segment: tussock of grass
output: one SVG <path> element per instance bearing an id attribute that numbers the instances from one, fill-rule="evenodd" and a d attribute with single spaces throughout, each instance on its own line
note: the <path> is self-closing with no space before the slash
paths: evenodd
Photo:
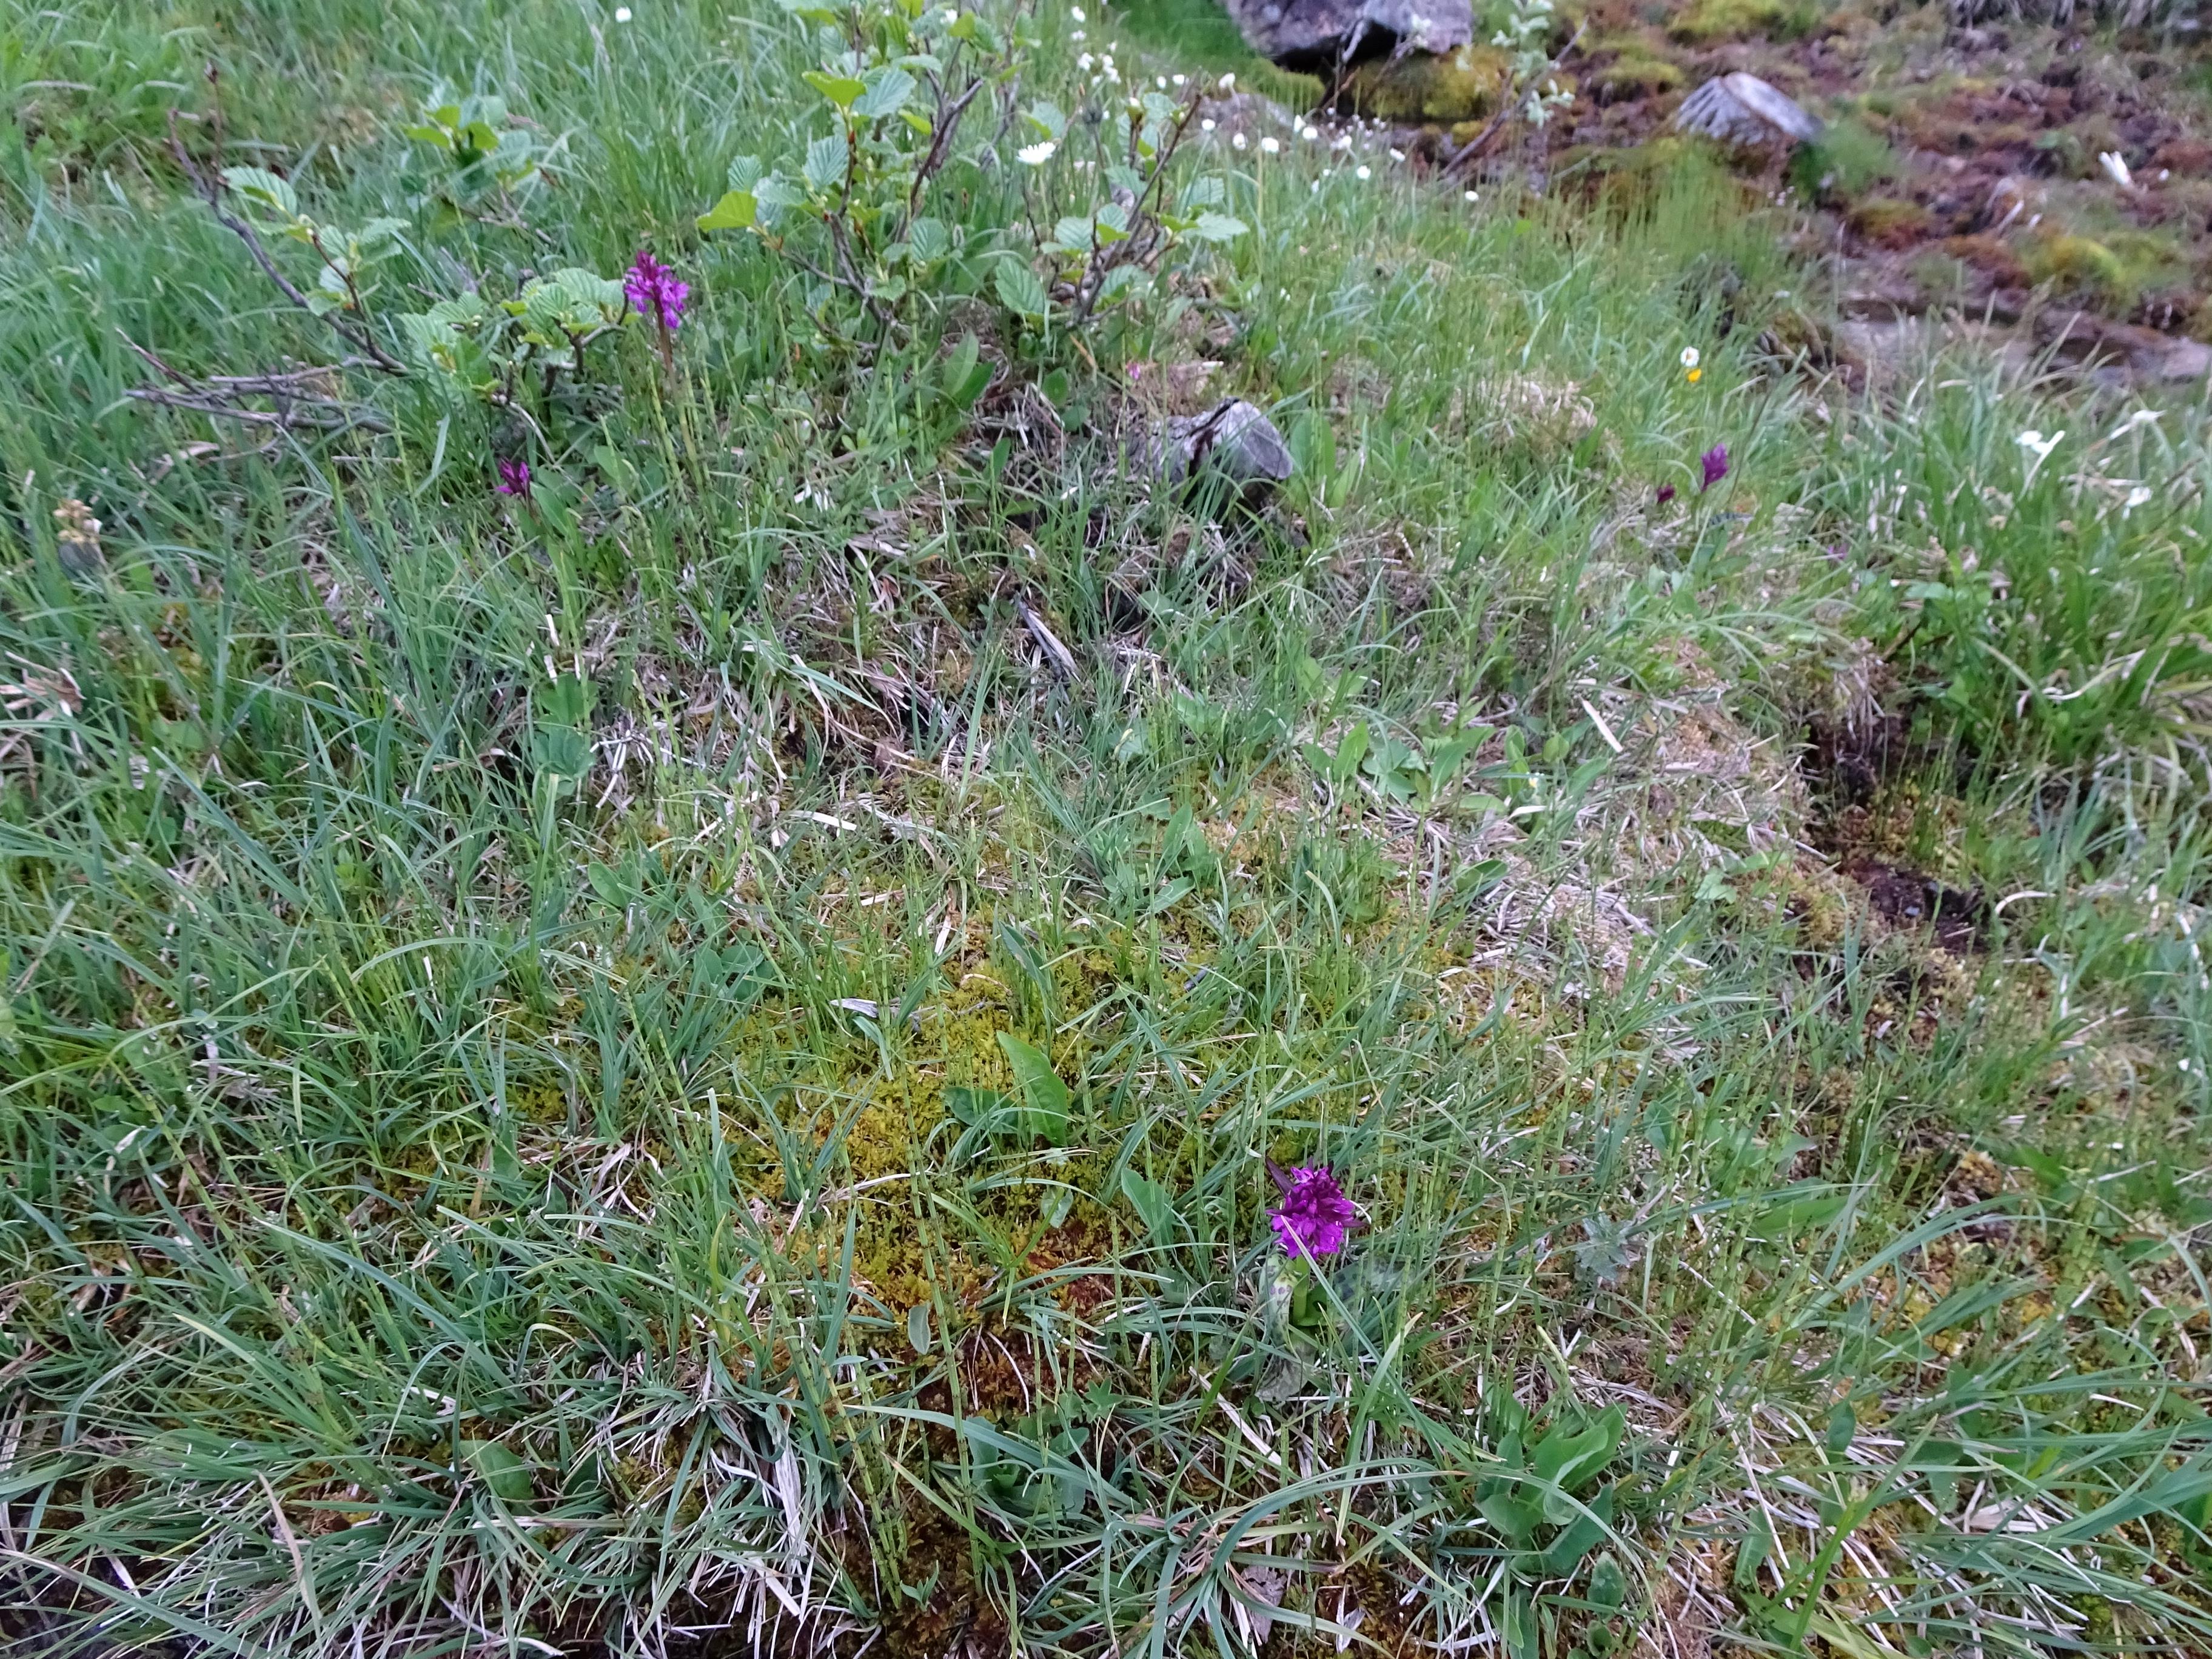
<path id="1" fill-rule="evenodd" d="M 1887 406 L 1798 380 L 1755 346 L 1796 276 L 1769 224 L 1695 160 L 1652 167 L 1583 208 L 1434 191 L 1373 152 L 1235 156 L 1249 237 L 1084 362 L 1058 401 L 969 302 L 856 374 L 821 345 L 796 284 L 757 249 L 689 235 L 732 155 L 809 110 L 781 16 L 402 4 L 250 11 L 206 28 L 230 123 L 337 202 L 411 210 L 404 144 L 349 115 L 477 75 L 569 147 L 530 232 L 475 222 L 441 233 L 477 268 L 619 259 L 648 237 L 695 284 L 674 375 L 629 363 L 589 512 L 572 533 L 491 494 L 487 432 L 402 404 L 391 436 L 277 441 L 123 401 L 142 371 L 116 326 L 198 374 L 318 348 L 162 168 L 116 70 L 9 161 L 0 750 L 0 1130 L 9 1206 L 0 1222 L 0 1533 L 9 1638 L 22 1653 L 1139 1652 L 1480 1646 L 1565 1656 L 1737 1643 L 1924 1653 L 2205 1644 L 2207 1308 L 2203 420 L 1948 364 Z M 1152 496 L 1127 466 L 1127 363 L 1205 360 L 1215 386 L 1273 404 L 1302 471 L 1257 522 Z M 1310 1283 L 1273 1243 L 1266 1161 L 1334 1168 L 1367 1223 Z M 565 793 L 532 747 L 548 646 L 592 688 L 587 775 Z M 999 376 L 963 424 L 911 395 L 970 328 Z M 26 55 L 131 28 L 85 10 L 7 21 Z M 1951 932 L 1900 907 L 1925 875 L 1969 906 Z"/>

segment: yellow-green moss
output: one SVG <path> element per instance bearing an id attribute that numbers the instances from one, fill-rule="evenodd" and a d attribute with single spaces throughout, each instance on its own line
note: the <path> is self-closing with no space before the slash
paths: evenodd
<path id="1" fill-rule="evenodd" d="M 1591 76 L 1594 92 L 1601 102 L 1618 102 L 1666 94 L 1681 88 L 1686 77 L 1680 66 L 1651 54 L 1642 41 L 1632 38 L 1615 47 L 1617 54 Z"/>
<path id="2" fill-rule="evenodd" d="M 1793 39 L 1808 33 L 1816 18 L 1814 8 L 1805 0 L 1696 0 L 1668 25 L 1672 37 L 1688 45 L 1709 45 L 1726 40 L 1753 38 Z"/>
<path id="3" fill-rule="evenodd" d="M 1898 248 L 1905 246 L 1929 234 L 1933 222 L 1926 209 L 1916 203 L 1900 198 L 1873 197 L 1853 206 L 1847 217 L 1851 230 L 1865 240 L 1880 247 Z"/>
<path id="4" fill-rule="evenodd" d="M 1356 68 L 1346 83 L 1345 94 L 1358 113 L 1390 120 L 1449 123 L 1480 119 L 1495 113 L 1507 89 L 1510 72 L 1507 53 L 1493 46 L 1469 45 L 1447 56 L 1413 55 L 1394 61 L 1378 60 Z"/>
<path id="5" fill-rule="evenodd" d="M 2038 281 L 2050 283 L 2063 292 L 2088 298 L 2106 307 L 2118 308 L 2131 303 L 2133 287 L 2127 264 L 2112 247 L 2091 237 L 2076 234 L 2061 234 L 2041 240 L 2031 246 L 2026 264 Z"/>

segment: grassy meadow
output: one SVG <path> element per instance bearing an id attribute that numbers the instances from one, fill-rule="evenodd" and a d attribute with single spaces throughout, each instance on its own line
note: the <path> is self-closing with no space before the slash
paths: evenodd
<path id="1" fill-rule="evenodd" d="M 1148 289 L 1083 328 L 1014 298 L 1045 197 L 1085 187 L 1077 138 L 1129 83 L 1196 72 L 1218 33 L 1021 10 L 941 176 L 943 260 L 848 295 L 828 245 L 697 226 L 756 155 L 789 172 L 832 125 L 822 21 L 751 0 L 0 1 L 0 1639 L 22 1656 L 963 1654 L 1967 1655 L 2212 1651 L 2212 1218 L 2209 428 L 2201 387 L 2128 389 L 1956 350 L 1855 392 L 1800 348 L 1829 296 L 1787 249 L 1797 209 L 1683 149 L 1539 196 L 1421 178 L 1372 136 L 1301 127 L 1243 94 L 1208 104 L 1176 166 L 1216 177 L 1242 234 L 1177 242 Z M 576 267 L 611 279 L 648 246 L 690 286 L 680 330 L 623 325 L 491 396 L 456 394 L 407 349 L 399 317 Z M 196 189 L 220 167 L 263 168 L 319 222 L 379 229 L 372 289 L 295 306 Z M 1298 471 L 1261 507 L 1152 480 L 1145 434 L 1233 394 L 1270 410 Z M 1292 1261 L 1270 1231 L 1270 1164 L 1331 1168 L 1364 1219 L 1340 1255 Z M 465 94 L 498 143 L 489 164 L 405 131 Z M 1038 98 L 1072 113 L 1048 156 L 1024 123 Z M 277 270 L 312 287 L 312 251 L 270 235 Z"/>

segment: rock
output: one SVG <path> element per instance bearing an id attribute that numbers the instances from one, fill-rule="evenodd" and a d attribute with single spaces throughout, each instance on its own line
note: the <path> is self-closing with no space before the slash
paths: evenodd
<path id="1" fill-rule="evenodd" d="M 1675 124 L 1680 130 L 1707 136 L 1724 143 L 1749 145 L 1809 143 L 1820 137 L 1824 124 L 1771 84 L 1748 73 L 1735 72 L 1707 82 L 1689 95 L 1676 114 Z"/>
<path id="2" fill-rule="evenodd" d="M 1205 471 L 1233 483 L 1246 506 L 1255 506 L 1294 472 L 1294 463 L 1281 434 L 1261 410 L 1243 399 L 1232 399 L 1220 404 L 1204 415 L 1168 419 L 1153 443 L 1153 471 L 1169 483 L 1180 483 Z"/>
<path id="3" fill-rule="evenodd" d="M 2133 384 L 2161 381 L 2178 383 L 2201 382 L 2212 374 L 2212 348 L 2192 339 L 2172 337 L 2147 328 L 2100 318 L 2084 311 L 2052 308 L 2038 314 L 2033 331 L 2037 342 L 2063 361 L 2105 374 L 2117 383 Z"/>
<path id="4" fill-rule="evenodd" d="M 1473 40 L 1472 0 L 1224 0 L 1225 7 L 1254 50 L 1289 69 L 1327 72 L 1357 58 L 1413 50 L 1436 53 L 1449 52 Z"/>

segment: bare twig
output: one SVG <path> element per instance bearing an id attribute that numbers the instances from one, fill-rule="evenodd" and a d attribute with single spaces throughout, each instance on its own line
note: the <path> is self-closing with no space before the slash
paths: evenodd
<path id="1" fill-rule="evenodd" d="M 384 374 L 404 378 L 410 371 L 405 364 L 382 349 L 366 326 L 346 319 L 336 313 L 319 311 L 275 263 L 251 224 L 223 206 L 223 183 L 203 172 L 183 143 L 178 130 L 179 111 L 169 111 L 169 145 L 181 171 L 221 224 L 241 240 L 261 270 L 294 307 L 319 319 L 368 358 L 368 363 Z"/>
<path id="2" fill-rule="evenodd" d="M 1578 23 L 1568 40 L 1542 69 L 1514 88 L 1502 102 L 1498 112 L 1479 134 L 1455 152 L 1442 166 L 1440 176 L 1449 178 L 1478 158 L 1489 143 L 1519 110 L 1524 88 L 1555 75 L 1565 60 L 1577 49 L 1587 23 Z"/>
<path id="3" fill-rule="evenodd" d="M 222 375 L 196 380 L 118 331 L 118 337 L 174 387 L 149 386 L 131 389 L 126 395 L 134 400 L 263 426 L 333 431 L 350 429 L 386 433 L 392 429 L 390 419 L 378 410 L 325 395 L 317 385 L 335 369 L 363 365 L 363 359 L 348 358 L 337 365 L 246 375 Z M 274 411 L 247 408 L 241 399 L 266 397 L 276 404 Z"/>

